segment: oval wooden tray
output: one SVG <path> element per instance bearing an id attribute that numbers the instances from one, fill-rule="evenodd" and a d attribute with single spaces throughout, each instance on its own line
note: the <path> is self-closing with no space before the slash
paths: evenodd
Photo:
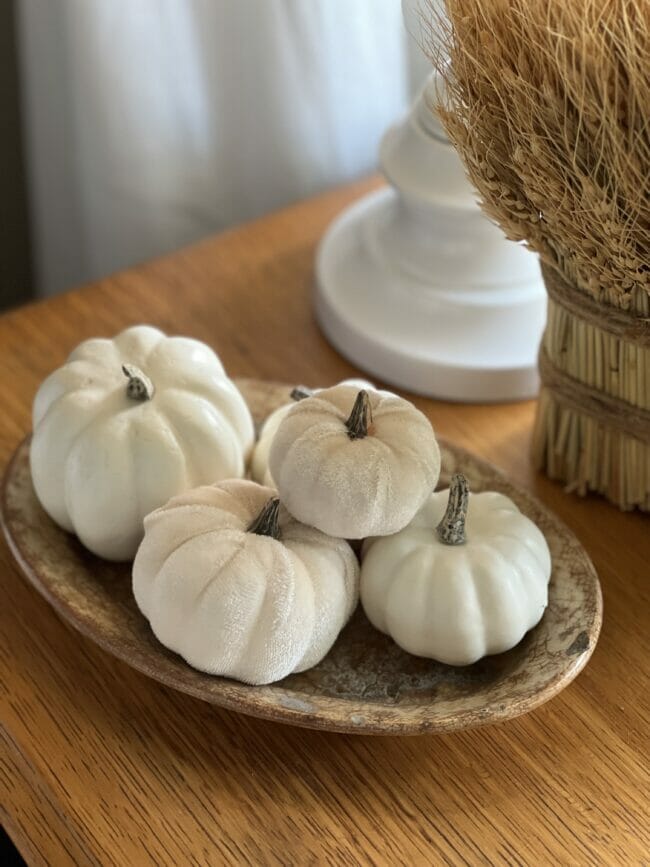
<path id="1" fill-rule="evenodd" d="M 540 624 L 511 651 L 459 669 L 408 655 L 369 624 L 360 607 L 328 655 L 317 667 L 269 686 L 255 687 L 200 673 L 158 643 L 136 606 L 131 593 L 130 564 L 112 564 L 96 558 L 50 520 L 36 500 L 29 473 L 29 437 L 19 446 L 5 474 L 1 506 L 2 526 L 11 549 L 23 573 L 64 619 L 104 649 L 157 681 L 216 705 L 260 717 L 308 727 L 368 734 L 409 734 L 457 730 L 500 721 L 525 713 L 557 694 L 581 671 L 595 647 L 602 619 L 602 599 L 598 579 L 590 559 L 571 531 L 529 494 L 515 487 L 494 467 L 449 443 L 441 442 L 443 461 L 442 486 L 453 471 L 463 470 L 473 490 L 494 489 L 509 495 L 543 530 L 552 552 L 553 566 L 548 608 Z M 238 381 L 258 423 L 288 398 L 289 386 L 250 380 Z"/>

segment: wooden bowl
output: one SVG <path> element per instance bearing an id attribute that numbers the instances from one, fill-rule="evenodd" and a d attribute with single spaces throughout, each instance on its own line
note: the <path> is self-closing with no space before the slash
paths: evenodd
<path id="1" fill-rule="evenodd" d="M 300 726 L 366 734 L 392 734 L 439 733 L 502 721 L 531 710 L 557 694 L 582 670 L 596 645 L 602 618 L 602 599 L 598 579 L 590 559 L 572 532 L 532 496 L 512 485 L 497 469 L 466 451 L 442 441 L 443 470 L 440 485 L 446 485 L 452 472 L 461 471 L 468 477 L 472 490 L 493 489 L 508 495 L 544 531 L 554 561 L 549 591 L 549 605 L 542 620 L 514 649 L 460 669 L 409 655 L 370 625 L 360 606 L 326 658 L 315 668 L 268 686 L 250 686 L 193 670 L 181 658 L 160 645 L 137 608 L 131 592 L 130 565 L 109 563 L 91 555 L 74 537 L 57 527 L 39 506 L 29 474 L 29 437 L 19 446 L 5 474 L 0 515 L 7 541 L 23 573 L 61 616 L 88 638 L 136 669 L 170 687 L 232 710 Z M 238 381 L 258 424 L 274 409 L 288 400 L 290 386 L 251 380 Z"/>

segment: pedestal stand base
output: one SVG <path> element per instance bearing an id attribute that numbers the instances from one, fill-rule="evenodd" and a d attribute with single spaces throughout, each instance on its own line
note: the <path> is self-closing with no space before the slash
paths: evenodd
<path id="1" fill-rule="evenodd" d="M 534 397 L 539 389 L 536 362 L 538 346 L 545 320 L 546 298 L 538 267 L 524 269 L 517 282 L 487 287 L 479 285 L 437 285 L 435 273 L 426 285 L 417 273 L 388 259 L 383 230 L 394 219 L 399 197 L 390 187 L 366 197 L 342 214 L 330 227 L 319 248 L 317 262 L 316 314 L 325 335 L 343 355 L 365 370 L 394 385 L 428 396 L 451 400 L 481 402 L 518 400 Z"/>

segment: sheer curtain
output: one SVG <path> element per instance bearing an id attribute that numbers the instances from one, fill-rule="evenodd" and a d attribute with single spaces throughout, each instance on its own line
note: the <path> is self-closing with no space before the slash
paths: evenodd
<path id="1" fill-rule="evenodd" d="M 46 294 L 98 277 L 374 169 L 380 134 L 407 108 L 411 80 L 421 75 L 421 62 L 410 56 L 398 0 L 47 0 L 21 0 L 19 5 L 22 65 L 38 281 L 41 293 Z"/>

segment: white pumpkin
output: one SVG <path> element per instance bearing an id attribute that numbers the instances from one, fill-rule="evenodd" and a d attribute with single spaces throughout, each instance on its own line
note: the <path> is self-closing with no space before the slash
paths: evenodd
<path id="1" fill-rule="evenodd" d="M 296 402 L 317 393 L 320 389 L 312 390 L 301 385 L 291 391 L 291 401 L 272 412 L 262 425 L 257 442 L 254 448 L 251 463 L 251 476 L 253 480 L 268 486 L 276 487 L 268 465 L 269 455 L 272 442 L 280 424 Z M 354 386 L 359 389 L 369 389 L 373 388 L 372 384 L 362 379 L 345 379 L 341 384 Z"/>
<path id="2" fill-rule="evenodd" d="M 153 326 L 131 326 L 113 339 L 90 339 L 77 346 L 65 363 L 42 383 L 34 399 L 31 471 L 36 494 L 44 509 L 63 528 L 76 534 L 84 545 L 99 556 L 112 560 L 132 560 L 142 536 L 144 516 L 176 494 L 196 485 L 244 475 L 246 460 L 254 440 L 253 420 L 242 396 L 226 374 L 217 355 L 204 343 L 184 337 L 167 337 Z"/>
<path id="3" fill-rule="evenodd" d="M 357 605 L 359 564 L 349 545 L 295 521 L 279 504 L 276 491 L 249 481 L 233 480 L 188 491 L 145 518 L 145 535 L 133 565 L 133 589 L 136 601 L 161 643 L 181 656 L 193 667 L 211 674 L 228 676 L 251 684 L 269 683 L 316 665 L 327 653 Z"/>
<path id="4" fill-rule="evenodd" d="M 299 402 L 291 408 L 278 427 L 271 446 L 269 466 L 283 503 L 296 518 L 331 535 L 355 539 L 396 532 L 407 524 L 435 486 L 440 472 L 440 453 L 430 421 L 410 403 L 394 394 L 372 390 L 361 390 L 348 385 L 337 385 Z"/>
<path id="5" fill-rule="evenodd" d="M 410 653 L 458 666 L 471 664 L 484 656 L 505 651 L 516 645 L 528 631 L 539 622 L 546 607 L 551 569 L 550 553 L 544 535 L 506 496 L 495 492 L 469 493 L 466 478 L 456 474 L 449 489 L 432 494 L 407 528 L 389 537 L 367 540 L 364 544 L 361 577 L 361 599 L 366 615 L 376 628 L 392 637 L 399 646 Z"/>

